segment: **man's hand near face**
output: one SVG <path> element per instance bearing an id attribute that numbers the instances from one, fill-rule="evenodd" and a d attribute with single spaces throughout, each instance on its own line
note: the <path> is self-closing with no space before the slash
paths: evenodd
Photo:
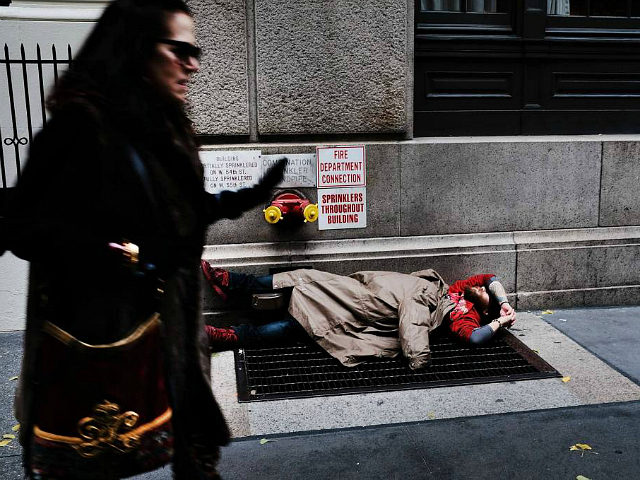
<path id="1" fill-rule="evenodd" d="M 516 320 L 516 315 L 515 311 L 508 302 L 501 303 L 500 316 L 500 320 L 504 327 L 510 328 L 515 322 Z"/>

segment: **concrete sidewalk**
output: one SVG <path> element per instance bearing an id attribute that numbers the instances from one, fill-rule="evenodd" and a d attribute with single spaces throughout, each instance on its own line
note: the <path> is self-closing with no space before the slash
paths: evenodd
<path id="1" fill-rule="evenodd" d="M 241 437 L 412 422 L 480 415 L 496 414 L 585 405 L 640 400 L 640 386 L 544 320 L 550 315 L 537 315 L 531 312 L 518 312 L 518 321 L 511 331 L 570 381 L 564 382 L 559 378 L 423 389 L 393 391 L 244 403 L 237 402 L 233 353 L 228 352 L 214 357 L 212 363 L 214 392 L 231 427 L 234 437 Z M 598 332 L 608 332 L 599 318 L 584 322 L 587 330 L 592 327 Z M 584 315 L 600 314 L 600 309 L 584 310 Z M 626 334 L 621 330 L 616 333 L 622 337 Z"/>
<path id="2" fill-rule="evenodd" d="M 519 312 L 518 336 L 564 374 L 572 378 L 567 382 L 555 379 L 436 389 L 305 399 L 306 405 L 293 401 L 267 402 L 240 405 L 221 398 L 234 430 L 246 432 L 224 449 L 220 469 L 225 479 L 400 479 L 485 479 L 493 478 L 544 479 L 575 479 L 579 474 L 591 479 L 640 478 L 640 388 L 633 380 L 638 378 L 637 346 L 640 339 L 640 307 L 559 310 L 543 316 L 540 312 Z M 21 335 L 17 333 L 0 334 L 0 359 L 6 379 L 0 381 L 1 408 L 0 427 L 3 433 L 15 423 L 11 417 L 11 391 L 16 383 L 9 378 L 18 374 Z M 14 443 L 0 449 L 0 470 L 7 479 L 20 479 L 19 447 Z M 216 394 L 220 398 L 229 379 L 219 370 L 226 360 L 222 355 L 214 359 Z M 164 469 L 138 477 L 142 479 L 170 479 L 170 470 Z M 576 443 L 587 443 L 593 449 L 585 452 L 569 450 Z M 368 419 L 374 426 L 356 427 L 352 416 L 358 422 Z"/>

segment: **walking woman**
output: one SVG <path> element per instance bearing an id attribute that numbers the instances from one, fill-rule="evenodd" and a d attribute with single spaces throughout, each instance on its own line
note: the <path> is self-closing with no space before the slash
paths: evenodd
<path id="1" fill-rule="evenodd" d="M 234 218 L 267 199 L 272 188 L 281 180 L 287 160 L 279 161 L 255 187 L 214 195 L 204 192 L 202 170 L 191 125 L 183 110 L 190 76 L 199 69 L 198 53 L 190 11 L 181 0 L 115 0 L 108 7 L 49 99 L 50 119 L 34 141 L 3 231 L 3 246 L 30 262 L 30 286 L 23 366 L 16 402 L 27 477 L 35 479 L 114 479 L 134 475 L 172 462 L 175 479 L 218 479 L 216 468 L 220 445 L 227 444 L 229 432 L 211 391 L 208 359 L 199 304 L 200 259 L 207 226 L 220 218 Z"/>

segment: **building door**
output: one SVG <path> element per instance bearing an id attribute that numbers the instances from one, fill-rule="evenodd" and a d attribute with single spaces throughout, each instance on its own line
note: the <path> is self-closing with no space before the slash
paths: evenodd
<path id="1" fill-rule="evenodd" d="M 640 0 L 417 0 L 415 6 L 415 51 L 414 136 L 629 133 L 640 133 Z"/>

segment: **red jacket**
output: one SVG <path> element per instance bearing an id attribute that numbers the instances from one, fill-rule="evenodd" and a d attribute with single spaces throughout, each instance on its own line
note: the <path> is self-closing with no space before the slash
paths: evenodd
<path id="1" fill-rule="evenodd" d="M 450 285 L 448 293 L 450 298 L 456 305 L 450 313 L 450 320 L 449 327 L 452 333 L 463 340 L 468 342 L 473 330 L 487 323 L 488 318 L 477 311 L 472 302 L 465 299 L 463 295 L 466 288 L 484 286 L 488 289 L 489 285 L 496 276 L 493 274 L 478 274 L 463 280 L 459 280 Z"/>

